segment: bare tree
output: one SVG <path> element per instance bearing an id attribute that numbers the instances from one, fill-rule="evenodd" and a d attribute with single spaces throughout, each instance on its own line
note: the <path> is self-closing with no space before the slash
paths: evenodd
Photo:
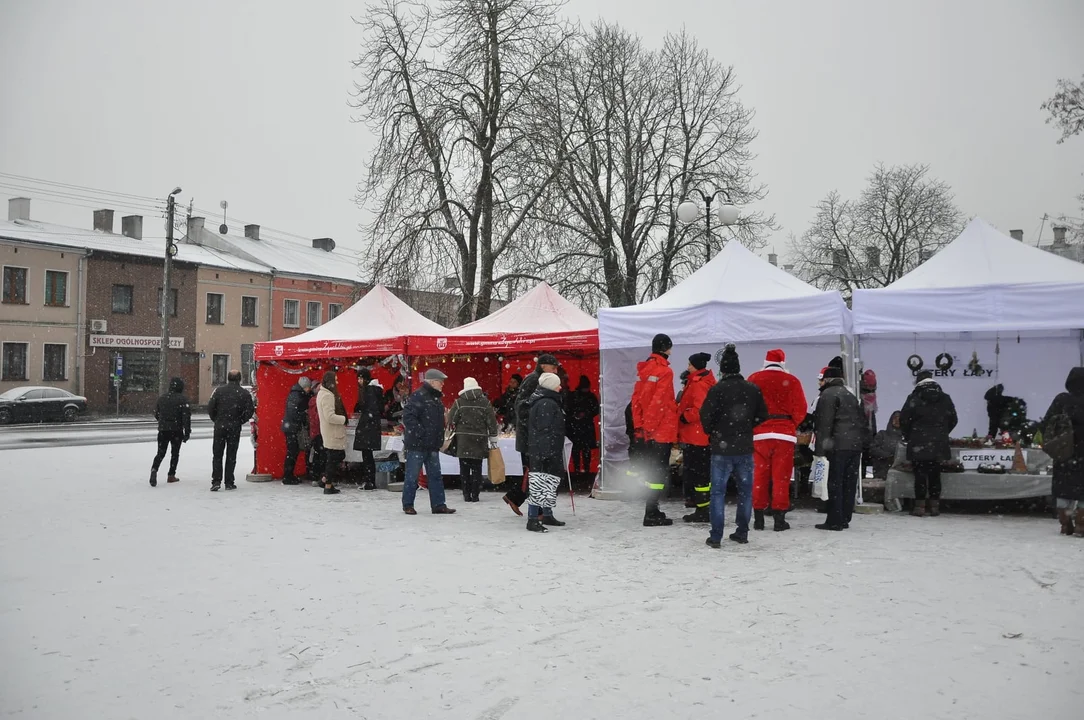
<path id="1" fill-rule="evenodd" d="M 909 165 L 894 167 L 878 165 L 870 177 L 866 188 L 857 201 L 843 199 L 836 190 L 831 192 L 818 205 L 813 223 L 800 239 L 792 238 L 790 248 L 798 276 L 819 287 L 849 291 L 855 288 L 880 287 L 888 285 L 916 267 L 957 236 L 963 227 L 964 219 L 947 184 L 930 177 L 928 165 Z"/>
<path id="2" fill-rule="evenodd" d="M 695 264 L 689 247 L 702 245 L 699 228 L 678 225 L 674 209 L 693 186 L 707 181 L 727 186 L 738 203 L 759 199 L 764 193 L 749 170 L 752 113 L 736 101 L 732 70 L 721 66 L 684 34 L 667 37 L 662 51 L 647 50 L 640 39 L 617 26 L 599 22 L 572 48 L 540 89 L 551 101 L 543 146 L 559 156 L 547 162 L 560 168 L 544 206 L 535 214 L 528 246 L 537 261 L 534 271 L 589 307 L 629 305 L 660 294 Z M 742 238 L 755 245 L 768 219 L 750 213 Z"/>
<path id="3" fill-rule="evenodd" d="M 1084 75 L 1079 82 L 1074 82 L 1068 79 L 1059 79 L 1056 86 L 1057 90 L 1055 94 L 1041 105 L 1041 109 L 1046 111 L 1050 114 L 1046 122 L 1054 125 L 1063 133 L 1057 142 L 1062 143 L 1067 139 L 1084 131 Z"/>
<path id="4" fill-rule="evenodd" d="M 530 121 L 535 112 L 530 90 L 542 72 L 558 58 L 571 33 L 559 18 L 560 0 L 443 0 L 436 11 L 423 1 L 383 0 L 369 6 L 364 16 L 354 21 L 365 30 L 363 53 L 354 64 L 363 79 L 356 83 L 355 107 L 360 111 L 357 119 L 371 126 L 379 140 L 368 160 L 365 179 L 359 186 L 358 202 L 374 211 L 374 219 L 365 229 L 372 239 L 365 259 L 373 278 L 408 287 L 440 286 L 453 274 L 464 298 L 457 317 L 461 323 L 488 314 L 500 258 L 512 249 L 518 230 L 556 175 L 556 167 L 527 166 L 523 148 L 531 142 Z"/>

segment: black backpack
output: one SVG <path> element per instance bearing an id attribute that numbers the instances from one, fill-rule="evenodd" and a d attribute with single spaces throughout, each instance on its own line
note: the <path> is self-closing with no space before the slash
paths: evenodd
<path id="1" fill-rule="evenodd" d="M 1070 416 L 1065 411 L 1061 411 L 1052 417 L 1043 429 L 1043 438 L 1042 449 L 1056 462 L 1065 462 L 1073 458 L 1075 444 L 1073 427 Z"/>

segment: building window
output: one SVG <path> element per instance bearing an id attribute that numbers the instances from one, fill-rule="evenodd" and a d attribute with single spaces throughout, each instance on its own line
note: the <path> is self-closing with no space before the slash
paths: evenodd
<path id="1" fill-rule="evenodd" d="M 176 288 L 170 288 L 170 306 L 169 311 L 171 317 L 177 317 L 178 289 Z M 158 288 L 157 294 L 156 314 L 161 318 L 162 288 Z"/>
<path id="2" fill-rule="evenodd" d="M 254 344 L 241 344 L 241 362 L 242 384 L 251 386 L 255 384 L 254 379 L 255 379 Z"/>
<path id="3" fill-rule="evenodd" d="M 307 328 L 316 328 L 321 324 L 322 308 L 322 304 L 319 302 L 311 301 L 307 303 Z"/>
<path id="4" fill-rule="evenodd" d="M 158 373 L 159 351 L 125 351 L 119 354 L 123 357 L 122 368 L 122 391 L 127 392 L 159 392 L 159 378 Z"/>
<path id="5" fill-rule="evenodd" d="M 218 386 L 226 384 L 229 370 L 229 354 L 212 354 L 212 385 Z"/>
<path id="6" fill-rule="evenodd" d="M 133 311 L 133 286 L 129 285 L 112 285 L 112 313 L 131 314 Z"/>
<path id="7" fill-rule="evenodd" d="M 300 324 L 299 318 L 300 306 L 300 301 L 288 299 L 284 301 L 284 313 L 283 326 L 289 328 L 297 328 Z"/>
<path id="8" fill-rule="evenodd" d="M 27 370 L 28 360 L 28 343 L 10 342 L 4 342 L 2 346 L 3 355 L 1 379 L 5 381 L 23 381 L 28 380 Z"/>
<path id="9" fill-rule="evenodd" d="M 328 308 L 328 317 L 329 321 L 334 319 L 343 313 L 343 304 L 339 303 L 329 303 Z"/>
<path id="10" fill-rule="evenodd" d="M 258 298 L 254 296 L 242 296 L 241 321 L 242 326 L 255 327 L 258 325 Z"/>
<path id="11" fill-rule="evenodd" d="M 20 267 L 4 266 L 3 271 L 3 296 L 2 301 L 6 304 L 27 304 L 27 269 Z"/>
<path id="12" fill-rule="evenodd" d="M 44 343 L 43 372 L 43 381 L 62 381 L 67 380 L 67 344 L 62 344 Z"/>
<path id="13" fill-rule="evenodd" d="M 206 320 L 207 324 L 223 324 L 223 315 L 224 295 L 217 293 L 208 293 L 206 303 Z"/>
<path id="14" fill-rule="evenodd" d="M 67 296 L 68 272 L 47 270 L 45 276 L 45 305 L 49 306 L 64 307 L 68 306 Z"/>

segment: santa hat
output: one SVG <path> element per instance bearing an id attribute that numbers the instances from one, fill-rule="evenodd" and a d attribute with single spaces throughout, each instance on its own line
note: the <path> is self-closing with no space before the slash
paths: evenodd
<path id="1" fill-rule="evenodd" d="M 825 374 L 828 369 L 829 368 L 825 367 L 820 370 L 817 380 L 823 380 L 825 376 Z"/>
<path id="2" fill-rule="evenodd" d="M 765 367 L 772 365 L 776 365 L 780 367 L 785 367 L 785 352 L 781 349 L 772 349 L 767 352 L 765 358 Z"/>

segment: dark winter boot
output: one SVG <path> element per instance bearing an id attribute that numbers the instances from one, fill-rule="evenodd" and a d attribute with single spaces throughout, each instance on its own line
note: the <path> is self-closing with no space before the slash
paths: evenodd
<path id="1" fill-rule="evenodd" d="M 169 475 L 167 479 L 167 483 L 174 483 L 179 482 L 179 478 L 174 475 Z"/>
<path id="2" fill-rule="evenodd" d="M 533 532 L 544 533 L 548 532 L 547 528 L 543 525 L 542 521 L 536 518 L 533 518 L 528 520 L 526 527 L 527 530 Z"/>
<path id="3" fill-rule="evenodd" d="M 939 498 L 930 498 L 928 502 L 929 504 L 929 515 L 935 517 L 940 515 L 939 502 Z"/>
<path id="4" fill-rule="evenodd" d="M 338 494 L 342 491 L 340 489 L 329 484 L 324 487 L 323 494 L 326 495 L 331 495 Z"/>
<path id="5" fill-rule="evenodd" d="M 211 486 L 210 491 L 214 492 L 218 492 L 220 489 L 220 484 L 214 483 Z"/>
<path id="6" fill-rule="evenodd" d="M 773 531 L 778 532 L 789 530 L 791 527 L 789 523 L 787 523 L 785 519 L 786 511 L 774 511 L 773 516 L 774 524 Z"/>
<path id="7" fill-rule="evenodd" d="M 702 507 L 696 509 L 693 513 L 683 516 L 683 521 L 687 523 L 706 523 L 710 522 L 709 509 L 708 507 Z"/>
<path id="8" fill-rule="evenodd" d="M 363 489 L 366 490 L 375 490 L 376 487 L 374 482 L 370 481 L 368 481 L 364 483 Z"/>
<path id="9" fill-rule="evenodd" d="M 150 475 L 149 482 L 151 487 L 157 487 L 157 470 L 152 469 Z"/>
<path id="10" fill-rule="evenodd" d="M 756 530 L 761 531 L 765 529 L 765 510 L 754 510 L 754 522 L 753 529 Z"/>
<path id="11" fill-rule="evenodd" d="M 748 539 L 746 535 L 736 532 L 729 535 L 730 540 L 739 544 L 748 544 Z"/>
<path id="12" fill-rule="evenodd" d="M 659 510 L 657 503 L 649 503 L 645 509 L 645 514 L 643 522 L 643 526 L 648 527 L 652 527 L 669 526 L 673 524 L 672 520 L 666 517 L 665 513 Z"/>
<path id="13" fill-rule="evenodd" d="M 924 517 L 926 513 L 926 499 L 915 499 L 910 514 L 916 517 Z"/>
<path id="14" fill-rule="evenodd" d="M 1061 534 L 1069 536 L 1074 535 L 1074 525 L 1071 513 L 1067 510 L 1058 510 L 1058 516 L 1061 526 Z"/>
<path id="15" fill-rule="evenodd" d="M 542 524 L 548 526 L 561 527 L 567 524 L 563 521 L 557 520 L 554 516 L 550 515 L 544 515 L 541 520 Z"/>

